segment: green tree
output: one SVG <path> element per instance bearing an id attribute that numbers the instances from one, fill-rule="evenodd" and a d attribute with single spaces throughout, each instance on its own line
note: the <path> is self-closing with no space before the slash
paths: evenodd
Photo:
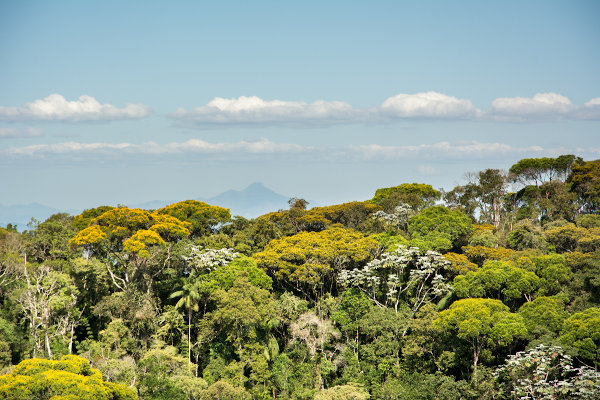
<path id="1" fill-rule="evenodd" d="M 444 198 L 449 207 L 455 209 L 459 209 L 474 218 L 475 213 L 479 213 L 479 222 L 493 224 L 496 228 L 499 227 L 503 209 L 503 203 L 505 198 L 507 181 L 506 173 L 498 169 L 487 169 L 476 173 L 471 173 L 467 175 L 469 182 L 463 186 L 457 186 L 451 191 L 444 193 Z"/>
<path id="2" fill-rule="evenodd" d="M 490 260 L 485 262 L 483 267 L 474 271 L 470 271 L 463 275 L 456 276 L 453 284 L 456 295 L 461 298 L 468 297 L 489 297 L 503 300 L 507 303 L 515 303 L 519 302 L 523 299 L 531 301 L 541 282 L 539 277 L 535 273 L 516 266 L 512 262 Z"/>
<path id="3" fill-rule="evenodd" d="M 513 181 L 517 181 L 527 185 L 534 184 L 538 186 L 545 182 L 551 181 L 557 179 L 565 181 L 573 168 L 573 162 L 578 164 L 582 162 L 581 158 L 571 155 L 562 155 L 556 158 L 529 158 L 520 160 L 509 168 L 509 172 Z"/>
<path id="4" fill-rule="evenodd" d="M 377 189 L 375 194 L 371 201 L 376 204 L 381 205 L 385 211 L 390 212 L 400 203 L 405 203 L 411 206 L 415 211 L 432 206 L 435 202 L 441 198 L 441 192 L 433 189 L 432 185 L 415 183 L 405 183 L 398 186 Z"/>
<path id="5" fill-rule="evenodd" d="M 508 345 L 518 338 L 526 335 L 527 329 L 521 315 L 510 313 L 508 307 L 498 300 L 479 298 L 470 298 L 456 301 L 446 310 L 440 312 L 433 325 L 439 329 L 454 334 L 459 338 L 469 343 L 472 349 L 473 363 L 473 370 L 476 371 L 482 349 L 499 345 Z"/>
<path id="6" fill-rule="evenodd" d="M 594 160 L 592 161 L 580 162 L 572 166 L 572 172 L 567 181 L 570 186 L 570 190 L 576 193 L 579 198 L 580 211 L 583 213 L 597 214 L 600 209 L 600 160 Z"/>
<path id="7" fill-rule="evenodd" d="M 463 213 L 457 210 L 453 211 L 443 206 L 435 206 L 424 209 L 420 213 L 409 220 L 408 230 L 412 239 L 419 239 L 426 242 L 431 241 L 436 242 L 442 239 L 447 243 L 434 247 L 435 250 L 448 250 L 452 248 L 459 249 L 468 242 L 468 237 L 472 234 L 473 230 L 471 219 Z"/>
<path id="8" fill-rule="evenodd" d="M 565 300 L 558 297 L 540 296 L 530 302 L 524 304 L 519 308 L 518 312 L 523 318 L 529 333 L 533 337 L 540 337 L 549 332 L 555 336 L 559 333 L 568 314 L 565 310 Z"/>
<path id="9" fill-rule="evenodd" d="M 574 314 L 565 320 L 561 334 L 559 338 L 561 342 L 576 349 L 578 354 L 581 359 L 592 362 L 596 371 L 600 365 L 600 308 L 596 307 L 591 307 L 586 310 Z"/>
<path id="10" fill-rule="evenodd" d="M 185 280 L 182 286 L 182 289 L 174 292 L 170 295 L 170 298 L 179 298 L 179 299 L 175 306 L 177 309 L 184 308 L 187 310 L 188 322 L 188 333 L 187 337 L 188 341 L 188 371 L 190 370 L 192 361 L 191 348 L 191 336 L 192 316 L 193 312 L 199 311 L 199 302 L 202 297 L 198 283 L 192 278 Z"/>

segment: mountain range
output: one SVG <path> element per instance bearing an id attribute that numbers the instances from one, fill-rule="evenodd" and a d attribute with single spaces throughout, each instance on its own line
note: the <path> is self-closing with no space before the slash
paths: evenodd
<path id="1" fill-rule="evenodd" d="M 195 199 L 212 205 L 216 205 L 230 209 L 232 215 L 238 215 L 247 218 L 255 218 L 266 213 L 289 208 L 288 201 L 290 197 L 279 194 L 268 188 L 260 182 L 256 182 L 241 190 L 229 190 L 210 198 L 199 198 Z M 64 211 L 74 216 L 82 211 L 70 210 L 60 210 L 37 203 L 29 204 L 4 206 L 0 204 L 0 226 L 4 227 L 10 223 L 17 226 L 20 231 L 25 230 L 32 217 L 41 222 L 53 214 Z M 128 205 L 133 208 L 155 209 L 180 201 L 154 200 L 142 203 Z"/>

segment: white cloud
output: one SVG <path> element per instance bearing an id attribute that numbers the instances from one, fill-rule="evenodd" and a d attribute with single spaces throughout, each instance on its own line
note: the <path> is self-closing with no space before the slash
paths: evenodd
<path id="1" fill-rule="evenodd" d="M 229 99 L 217 97 L 212 100 L 205 106 L 198 107 L 191 110 L 179 109 L 170 116 L 181 123 L 199 126 L 233 124 L 251 125 L 256 124 L 305 124 L 326 125 L 356 122 L 358 112 L 345 102 L 337 101 L 328 102 L 321 100 L 310 103 L 299 101 L 285 101 L 277 100 L 267 101 L 255 96 L 247 97 L 242 97 Z"/>
<path id="2" fill-rule="evenodd" d="M 40 99 L 27 103 L 22 107 L 4 107 L 0 106 L 0 120 L 9 121 L 20 121 L 29 120 L 52 121 L 74 122 L 91 121 L 105 121 L 142 118 L 148 116 L 150 112 L 150 107 L 142 104 L 127 104 L 122 109 L 109 104 L 101 104 L 93 97 L 86 95 L 80 96 L 78 100 L 72 101 L 67 100 L 61 95 L 57 94 L 53 94 L 43 99 Z"/>
<path id="3" fill-rule="evenodd" d="M 479 112 L 473 104 L 468 100 L 462 99 L 431 91 L 422 93 L 410 94 L 398 94 L 385 100 L 381 107 L 381 111 L 390 116 L 404 118 L 443 118 L 454 119 L 471 118 L 477 115 Z"/>
<path id="4" fill-rule="evenodd" d="M 26 127 L 22 128 L 0 128 L 0 138 L 16 138 L 33 137 L 37 137 L 42 136 L 42 132 L 39 129 L 31 127 Z"/>
<path id="5" fill-rule="evenodd" d="M 7 154 L 16 155 L 35 156 L 35 155 L 96 153 L 101 154 L 157 154 L 210 153 L 214 154 L 223 153 L 233 153 L 237 152 L 259 154 L 288 153 L 301 152 L 312 148 L 294 144 L 287 144 L 277 143 L 264 139 L 256 141 L 245 141 L 225 143 L 211 143 L 198 139 L 191 139 L 184 142 L 175 142 L 164 144 L 160 144 L 153 142 L 148 142 L 140 144 L 126 143 L 90 143 L 68 142 L 53 144 L 42 144 L 11 148 L 7 150 Z"/>
<path id="6" fill-rule="evenodd" d="M 339 101 L 325 101 L 321 100 L 310 103 L 299 101 L 264 100 L 256 96 L 232 98 L 216 97 L 205 105 L 190 110 L 179 109 L 170 115 L 173 120 L 184 126 L 204 128 L 212 126 L 256 126 L 283 125 L 304 127 L 309 126 L 327 126 L 341 124 L 374 123 L 389 123 L 399 120 L 472 120 L 500 122 L 553 121 L 557 119 L 600 119 L 600 98 L 593 98 L 582 106 L 573 105 L 567 97 L 554 93 L 539 93 L 530 98 L 523 97 L 499 98 L 494 100 L 489 110 L 483 111 L 474 106 L 470 100 L 455 97 L 431 91 L 412 94 L 398 94 L 388 98 L 378 107 L 355 109 L 347 103 Z"/>
<path id="7" fill-rule="evenodd" d="M 585 103 L 583 107 L 578 108 L 574 113 L 577 118 L 581 119 L 600 120 L 600 97 L 594 98 Z"/>
<path id="8" fill-rule="evenodd" d="M 432 144 L 427 144 L 400 146 L 384 146 L 376 144 L 353 146 L 348 146 L 348 149 L 357 157 L 369 160 L 413 158 L 432 158 L 439 159 L 471 157 L 472 158 L 487 158 L 495 155 L 520 154 L 537 154 L 547 151 L 543 148 L 538 146 L 516 147 L 502 143 L 484 143 L 474 141 L 456 143 L 444 142 L 440 142 Z"/>
<path id="9" fill-rule="evenodd" d="M 492 103 L 491 114 L 501 118 L 532 119 L 546 118 L 555 119 L 553 118 L 567 117 L 578 109 L 576 108 L 567 97 L 554 93 L 539 93 L 530 98 L 521 97 L 503 98 L 495 99 Z"/>

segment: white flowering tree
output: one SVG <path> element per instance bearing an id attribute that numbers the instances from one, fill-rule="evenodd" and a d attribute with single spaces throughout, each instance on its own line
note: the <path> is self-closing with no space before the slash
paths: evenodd
<path id="1" fill-rule="evenodd" d="M 419 248 L 400 246 L 395 251 L 384 253 L 360 269 L 346 270 L 341 271 L 339 277 L 340 282 L 345 286 L 358 288 L 362 291 L 377 305 L 383 307 L 393 307 L 397 313 L 402 303 L 407 303 L 413 316 L 425 302 L 444 297 L 452 288 L 441 272 L 451 264 L 437 252 L 433 251 L 422 252 Z"/>
<path id="2" fill-rule="evenodd" d="M 528 351 L 519 352 L 509 357 L 504 366 L 496 370 L 494 374 L 508 398 L 515 399 L 549 400 L 566 399 L 600 399 L 600 373 L 586 366 L 574 368 L 572 358 L 564 353 L 562 348 L 557 346 L 550 347 L 540 344 L 535 348 Z"/>

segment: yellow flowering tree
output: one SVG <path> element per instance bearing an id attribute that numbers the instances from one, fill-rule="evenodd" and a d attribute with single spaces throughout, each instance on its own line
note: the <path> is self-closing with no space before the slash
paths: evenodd
<path id="1" fill-rule="evenodd" d="M 10 374 L 0 376 L 0 398 L 8 400 L 35 399 L 54 399 L 103 400 L 137 400 L 137 395 L 133 389 L 121 384 L 103 381 L 101 373 L 96 369 L 92 368 L 86 359 L 76 356 L 64 356 L 59 360 L 48 360 L 35 358 L 23 361 L 16 366 Z"/>

